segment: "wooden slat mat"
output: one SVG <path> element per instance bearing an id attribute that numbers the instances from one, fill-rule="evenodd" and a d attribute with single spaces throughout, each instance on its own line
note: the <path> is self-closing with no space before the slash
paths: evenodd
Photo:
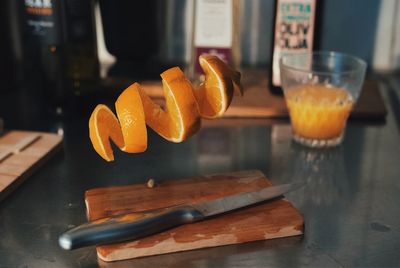
<path id="1" fill-rule="evenodd" d="M 4 199 L 7 195 L 23 182 L 33 172 L 48 160 L 48 159 L 55 150 L 60 147 L 62 137 L 55 134 L 38 132 L 24 131 L 11 131 L 0 138 L 0 200 Z"/>

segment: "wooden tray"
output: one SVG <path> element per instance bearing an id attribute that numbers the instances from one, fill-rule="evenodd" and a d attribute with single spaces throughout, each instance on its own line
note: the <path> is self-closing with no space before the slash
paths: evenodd
<path id="1" fill-rule="evenodd" d="M 267 72 L 260 70 L 246 70 L 242 72 L 242 83 L 246 92 L 243 97 L 235 96 L 229 108 L 223 116 L 227 118 L 284 118 L 288 117 L 288 111 L 283 96 L 275 95 L 271 93 L 268 87 Z M 366 80 L 357 103 L 351 114 L 351 118 L 372 119 L 382 119 L 386 116 L 387 112 L 383 99 L 379 91 L 378 83 L 374 80 Z M 159 103 L 163 103 L 163 94 L 161 85 L 161 81 L 145 81 L 140 83 L 147 93 Z"/>
<path id="2" fill-rule="evenodd" d="M 99 246 L 97 248 L 98 257 L 104 261 L 113 261 L 188 250 L 248 242 L 252 241 L 299 235 L 303 234 L 304 221 L 302 216 L 287 200 L 279 199 L 215 217 L 198 223 L 184 225 L 161 233 L 130 242 Z M 205 176 L 192 177 L 183 179 L 160 182 L 155 188 L 149 188 L 143 184 L 93 189 L 86 191 L 85 198 L 87 210 L 87 216 L 89 220 L 94 220 L 108 216 L 159 208 L 191 202 L 195 203 L 247 191 L 251 191 L 270 186 L 271 182 L 259 171 L 243 171 L 239 172 Z"/>
<path id="3" fill-rule="evenodd" d="M 58 135 L 48 133 L 24 131 L 11 131 L 0 138 L 0 200 L 4 199 L 6 196 L 18 186 L 48 159 L 57 148 L 60 148 L 62 137 Z"/>

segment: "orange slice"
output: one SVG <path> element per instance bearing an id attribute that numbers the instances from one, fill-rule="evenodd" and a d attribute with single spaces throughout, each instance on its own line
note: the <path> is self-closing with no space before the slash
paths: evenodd
<path id="1" fill-rule="evenodd" d="M 96 107 L 89 120 L 89 135 L 94 148 L 101 157 L 108 161 L 114 160 L 110 139 L 123 151 L 131 153 L 138 153 L 147 150 L 147 133 L 146 124 L 164 138 L 172 142 L 182 142 L 197 132 L 201 125 L 201 117 L 208 118 L 215 118 L 223 115 L 230 104 L 235 91 L 242 94 L 243 90 L 240 84 L 240 73 L 232 69 L 217 57 L 209 55 L 202 55 L 199 60 L 205 74 L 205 82 L 195 90 L 192 85 L 181 70 L 177 67 L 169 69 L 161 74 L 166 106 L 165 110 L 150 99 L 136 82 L 122 92 L 115 103 L 117 118 L 107 106 L 101 104 Z"/>
<path id="2" fill-rule="evenodd" d="M 201 119 L 198 110 L 196 100 L 193 93 L 193 87 L 178 66 L 173 68 L 169 69 L 161 74 L 166 105 L 166 110 L 164 110 L 157 104 L 152 101 L 149 96 L 145 94 L 143 90 L 140 90 L 146 121 L 149 127 L 166 139 L 172 142 L 181 142 L 188 138 L 199 130 L 201 123 Z"/>
<path id="3" fill-rule="evenodd" d="M 118 147 L 123 148 L 124 146 L 124 142 L 121 129 L 118 120 L 109 108 L 103 104 L 99 104 L 94 110 L 89 120 L 89 133 L 90 139 L 95 150 L 101 157 L 107 161 L 113 161 L 114 159 L 113 152 L 110 143 L 109 139 L 111 138 Z"/>
<path id="4" fill-rule="evenodd" d="M 240 83 L 240 73 L 234 70 L 217 57 L 209 54 L 199 56 L 199 62 L 205 74 L 205 80 L 195 91 L 196 101 L 197 99 L 200 114 L 202 117 L 210 119 L 222 116 L 230 105 L 234 91 L 238 92 L 241 96 L 243 93 L 243 89 Z"/>
<path id="5" fill-rule="evenodd" d="M 140 87 L 138 83 L 134 83 L 122 92 L 118 98 L 115 104 L 118 119 L 121 127 L 122 133 L 124 140 L 124 146 L 120 149 L 129 153 L 135 153 L 144 152 L 147 148 L 147 131 L 145 121 L 145 117 L 141 97 L 139 93 Z"/>

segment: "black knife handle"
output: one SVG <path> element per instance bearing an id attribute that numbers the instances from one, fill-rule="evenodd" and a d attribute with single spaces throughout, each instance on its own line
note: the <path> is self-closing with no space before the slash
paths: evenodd
<path id="1" fill-rule="evenodd" d="M 191 206 L 183 205 L 185 206 L 178 206 L 157 210 L 128 214 L 96 220 L 76 227 L 66 232 L 59 237 L 59 245 L 64 249 L 69 250 L 97 244 L 107 244 L 129 240 L 133 240 L 169 229 L 176 226 L 197 221 L 205 217 L 197 210 Z"/>

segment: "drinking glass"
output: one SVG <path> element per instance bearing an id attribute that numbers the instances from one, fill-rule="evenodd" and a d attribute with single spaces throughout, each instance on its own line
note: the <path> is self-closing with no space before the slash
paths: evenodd
<path id="1" fill-rule="evenodd" d="M 359 96 L 364 79 L 367 64 L 363 60 L 354 56 L 336 52 L 310 52 L 312 53 L 290 54 L 282 56 L 280 60 L 280 65 L 282 86 L 286 102 L 289 112 L 294 140 L 299 143 L 307 146 L 316 148 L 337 146 L 342 142 L 348 117 Z"/>

